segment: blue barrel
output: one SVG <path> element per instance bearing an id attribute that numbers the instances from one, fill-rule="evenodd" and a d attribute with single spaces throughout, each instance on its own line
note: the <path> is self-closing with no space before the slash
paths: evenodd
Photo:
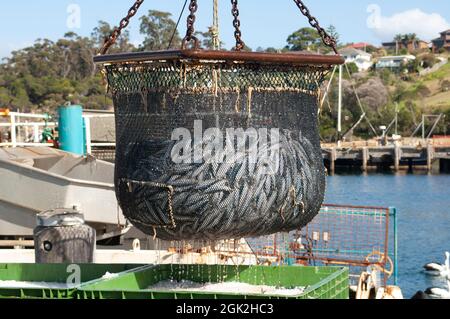
<path id="1" fill-rule="evenodd" d="M 66 106 L 61 106 L 58 108 L 59 118 L 59 142 L 61 150 L 79 155 L 85 155 L 85 143 L 84 130 L 83 119 L 82 115 L 83 111 L 82 106 L 78 105 L 68 105 Z"/>

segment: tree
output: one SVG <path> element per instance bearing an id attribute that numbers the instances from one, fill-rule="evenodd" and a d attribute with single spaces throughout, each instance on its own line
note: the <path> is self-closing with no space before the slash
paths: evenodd
<path id="1" fill-rule="evenodd" d="M 201 46 L 206 49 L 213 50 L 214 48 L 213 38 L 213 34 L 214 30 L 211 26 L 207 32 L 203 32 L 197 31 L 195 34 L 195 35 L 201 42 Z M 225 42 L 221 41 L 220 40 L 219 49 L 223 48 L 225 44 L 223 43 Z"/>
<path id="2" fill-rule="evenodd" d="M 97 50 L 101 49 L 105 41 L 112 33 L 114 29 L 110 24 L 104 21 L 99 21 L 97 27 L 95 27 L 91 34 L 91 40 L 94 44 L 94 45 Z M 123 30 L 121 34 L 114 45 L 109 49 L 109 53 L 125 52 L 132 51 L 136 48 L 130 43 L 130 34 L 128 30 Z"/>
<path id="3" fill-rule="evenodd" d="M 45 39 L 38 39 L 33 45 L 12 53 L 10 58 L 0 65 L 0 107 L 6 107 L 28 111 L 39 109 L 44 112 L 54 110 L 59 105 L 69 102 L 82 101 L 86 108 L 105 108 L 111 104 L 111 100 L 105 97 L 105 88 L 101 83 L 101 76 L 95 66 L 92 58 L 95 54 L 93 41 L 89 38 L 81 37 L 71 31 L 55 42 Z"/>
<path id="4" fill-rule="evenodd" d="M 410 43 L 411 41 L 413 48 L 413 50 L 416 50 L 418 48 L 417 43 L 420 39 L 418 37 L 416 33 L 410 33 L 405 36 L 407 43 Z"/>
<path id="5" fill-rule="evenodd" d="M 172 19 L 170 13 L 153 10 L 149 10 L 148 14 L 142 17 L 141 18 L 140 32 L 145 36 L 142 46 L 138 49 L 142 51 L 163 50 L 169 48 L 179 48 L 181 45 L 181 39 L 176 27 L 176 23 Z"/>
<path id="6" fill-rule="evenodd" d="M 340 46 L 340 35 L 337 31 L 337 30 L 334 25 L 330 25 L 326 30 L 328 34 L 336 40 L 336 45 L 339 46 Z"/>
<path id="7" fill-rule="evenodd" d="M 289 36 L 287 40 L 287 44 L 286 48 L 291 51 L 300 51 L 307 50 L 314 51 L 318 49 L 321 45 L 322 41 L 316 30 L 312 28 L 306 27 L 300 29 Z"/>

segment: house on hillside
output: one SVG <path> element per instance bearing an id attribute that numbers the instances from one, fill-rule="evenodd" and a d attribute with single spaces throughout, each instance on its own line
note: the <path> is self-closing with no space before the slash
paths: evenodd
<path id="1" fill-rule="evenodd" d="M 433 52 L 437 52 L 441 50 L 442 49 L 446 49 L 444 50 L 450 51 L 450 29 L 440 33 L 441 36 L 439 38 L 432 40 L 433 46 Z"/>
<path id="2" fill-rule="evenodd" d="M 378 62 L 376 64 L 376 69 L 378 70 L 387 68 L 392 70 L 393 71 L 397 71 L 408 64 L 408 63 L 413 61 L 417 58 L 416 57 L 412 55 L 404 55 L 400 56 L 387 56 L 379 58 Z"/>
<path id="3" fill-rule="evenodd" d="M 358 68 L 359 71 L 365 71 L 369 69 L 373 64 L 372 59 L 372 55 L 364 51 L 348 47 L 341 50 L 339 52 L 344 58 L 347 64 L 348 63 L 355 63 Z"/>
<path id="4" fill-rule="evenodd" d="M 348 48 L 351 48 L 364 51 L 365 52 L 367 52 L 367 49 L 370 48 L 374 48 L 376 47 L 371 44 L 363 42 L 358 42 L 360 43 L 353 43 L 349 45 L 348 44 Z"/>
<path id="5" fill-rule="evenodd" d="M 406 41 L 395 41 L 382 43 L 383 48 L 387 50 L 392 50 L 396 52 L 399 52 L 400 50 L 407 49 L 408 52 L 420 51 L 425 50 L 429 50 L 430 46 L 431 45 L 427 42 L 422 40 L 410 40 Z"/>

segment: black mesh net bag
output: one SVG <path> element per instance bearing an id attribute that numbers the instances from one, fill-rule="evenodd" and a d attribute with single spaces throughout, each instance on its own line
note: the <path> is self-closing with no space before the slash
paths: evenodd
<path id="1" fill-rule="evenodd" d="M 326 74 L 332 65 L 342 62 L 340 57 L 332 55 L 278 54 L 243 52 L 211 51 L 191 49 L 98 56 L 95 61 L 104 64 L 116 114 L 116 171 L 115 178 L 117 198 L 125 216 L 138 228 L 146 233 L 165 240 L 215 240 L 258 236 L 302 228 L 316 216 L 322 204 L 325 188 L 325 175 L 318 131 L 318 92 Z"/>

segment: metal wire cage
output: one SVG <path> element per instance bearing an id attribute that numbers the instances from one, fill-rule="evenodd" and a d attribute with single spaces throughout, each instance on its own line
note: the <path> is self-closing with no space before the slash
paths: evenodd
<path id="1" fill-rule="evenodd" d="M 115 177 L 117 198 L 125 216 L 137 227 L 146 233 L 165 240 L 214 240 L 264 235 L 301 228 L 316 216 L 322 203 L 325 189 L 325 176 L 318 132 L 317 103 L 319 89 L 330 66 L 344 62 L 340 56 L 302 54 L 298 53 L 281 54 L 200 50 L 196 48 L 188 49 L 97 56 L 94 61 L 104 64 L 116 111 L 116 173 Z"/>

